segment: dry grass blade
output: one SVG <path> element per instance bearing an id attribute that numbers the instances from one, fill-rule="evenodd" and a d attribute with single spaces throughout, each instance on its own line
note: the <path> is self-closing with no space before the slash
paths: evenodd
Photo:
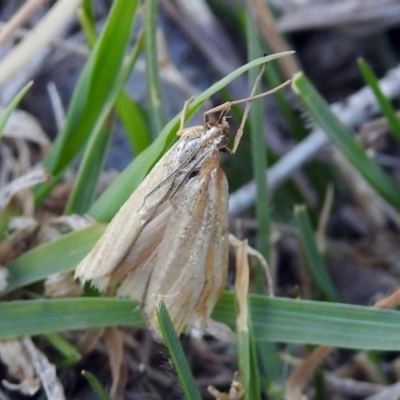
<path id="1" fill-rule="evenodd" d="M 57 377 L 56 373 L 56 369 L 54 365 L 50 363 L 46 356 L 40 351 L 36 347 L 33 343 L 30 338 L 25 338 L 21 340 L 21 342 L 24 349 L 28 355 L 35 371 L 35 373 L 39 378 L 46 394 L 49 400 L 62 400 L 66 399 L 63 388 L 60 382 Z"/>
<path id="2" fill-rule="evenodd" d="M 236 270 L 235 289 L 238 306 L 237 321 L 237 330 L 238 332 L 242 331 L 247 332 L 248 330 L 248 311 L 247 298 L 249 282 L 249 267 L 247 257 L 247 241 L 240 241 L 236 249 Z"/>
<path id="3" fill-rule="evenodd" d="M 3 379 L 1 383 L 8 389 L 14 391 L 18 391 L 26 395 L 34 395 L 40 388 L 40 382 L 35 373 L 34 367 L 20 340 L 4 340 L 0 342 L 0 358 L 3 364 L 6 365 L 9 373 L 13 378 L 19 381 L 19 383 L 11 383 Z"/>
<path id="4" fill-rule="evenodd" d="M 247 244 L 246 250 L 248 255 L 254 257 L 261 264 L 263 271 L 268 290 L 268 295 L 272 297 L 274 296 L 273 278 L 269 267 L 267 262 L 263 256 L 263 255 L 253 248 Z M 230 234 L 229 239 L 230 245 L 236 248 L 240 247 L 242 242 L 238 239 L 232 234 Z"/>
<path id="5" fill-rule="evenodd" d="M 59 0 L 30 34 L 26 37 L 14 48 L 6 56 L 0 63 L 0 86 L 11 79 L 21 70 L 25 68 L 35 54 L 45 46 L 49 44 L 52 39 L 57 36 L 74 15 L 75 11 L 80 3 L 80 0 Z"/>
<path id="6" fill-rule="evenodd" d="M 16 179 L 1 189 L 0 194 L 0 210 L 4 208 L 15 194 L 24 189 L 32 187 L 39 183 L 42 183 L 48 181 L 49 177 L 48 173 L 42 169 L 38 169 L 29 172 L 21 177 Z"/>
<path id="7" fill-rule="evenodd" d="M 222 392 L 221 392 L 213 386 L 209 386 L 207 389 L 210 394 L 217 400 L 239 400 L 243 398 L 244 392 L 244 388 L 242 384 L 237 378 L 237 373 L 236 373 L 232 382 L 228 393 Z"/>
<path id="8" fill-rule="evenodd" d="M 273 53 L 274 52 L 278 52 L 287 51 L 293 49 L 288 44 L 283 36 L 277 31 L 275 20 L 268 5 L 261 0 L 251 0 L 252 5 L 254 10 L 254 14 L 258 25 L 266 41 L 269 45 Z M 291 56 L 283 58 L 277 61 L 281 69 L 282 74 L 286 79 L 290 79 L 293 75 L 301 69 L 299 62 L 295 54 Z"/>
<path id="9" fill-rule="evenodd" d="M 302 389 L 304 385 L 309 379 L 313 373 L 315 369 L 322 361 L 332 351 L 332 347 L 324 346 L 320 346 L 311 353 L 302 364 L 293 371 L 287 380 L 285 386 L 285 400 L 303 400 Z"/>
<path id="10" fill-rule="evenodd" d="M 8 119 L 3 131 L 3 136 L 14 139 L 19 138 L 39 145 L 43 156 L 47 153 L 50 147 L 51 143 L 48 137 L 41 127 L 37 119 L 27 112 L 20 110 L 14 110 Z M 3 112 L 4 108 L 0 107 L 0 116 Z"/>
<path id="11" fill-rule="evenodd" d="M 14 31 L 20 26 L 27 20 L 29 19 L 31 15 L 35 13 L 40 7 L 48 2 L 47 0 L 28 0 L 10 20 L 4 26 L 0 32 L 0 46 L 4 45 L 4 43 L 8 41 L 13 35 Z"/>
<path id="12" fill-rule="evenodd" d="M 124 363 L 124 343 L 122 334 L 118 327 L 112 327 L 105 329 L 103 338 L 107 352 L 109 357 L 112 379 L 112 385 L 110 391 L 110 397 L 113 399 L 118 399 L 123 398 L 125 388 L 127 381 L 127 377 L 124 371 L 126 368 L 123 363 Z"/>

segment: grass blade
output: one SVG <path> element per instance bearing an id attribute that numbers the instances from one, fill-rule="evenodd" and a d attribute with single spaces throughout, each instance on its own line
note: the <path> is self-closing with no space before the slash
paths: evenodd
<path id="1" fill-rule="evenodd" d="M 237 309 L 236 327 L 237 331 L 237 345 L 238 359 L 240 374 L 240 379 L 244 387 L 244 395 L 245 399 L 252 400 L 260 399 L 260 382 L 257 359 L 251 324 L 249 317 L 248 302 L 247 298 L 249 282 L 249 266 L 247 256 L 247 241 L 243 241 L 238 248 L 236 254 L 236 270 L 235 289 Z"/>
<path id="2" fill-rule="evenodd" d="M 63 356 L 63 359 L 59 361 L 55 361 L 57 367 L 69 365 L 73 365 L 79 362 L 82 358 L 82 356 L 78 350 L 70 343 L 65 339 L 58 334 L 54 333 L 49 334 L 45 334 L 44 336 L 49 343 Z"/>
<path id="3" fill-rule="evenodd" d="M 267 180 L 265 176 L 265 172 L 268 164 L 267 155 L 267 147 L 265 138 L 263 108 L 262 102 L 254 102 L 251 106 L 249 114 L 249 121 L 251 124 L 251 151 L 253 175 L 256 186 L 255 212 L 257 223 L 257 249 L 268 261 L 270 256 L 270 241 L 271 225 L 270 202 L 270 195 L 267 186 Z M 276 382 L 280 379 L 281 371 L 281 367 L 276 346 L 274 343 L 268 343 L 266 347 L 257 349 L 261 370 L 270 379 Z M 254 58 L 262 52 L 258 37 L 257 24 L 254 17 L 254 12 L 251 2 L 246 2 L 246 26 L 248 50 L 248 58 Z M 257 262 L 256 269 L 255 281 L 257 293 L 261 294 L 265 294 L 264 283 L 264 278 L 261 265 Z M 255 69 L 249 70 L 249 86 L 253 86 L 259 72 Z"/>
<path id="4" fill-rule="evenodd" d="M 113 126 L 112 110 L 114 103 L 121 112 L 121 107 L 125 107 L 126 103 L 118 102 L 118 99 L 124 99 L 124 93 L 123 85 L 130 73 L 140 53 L 142 38 L 139 34 L 139 38 L 132 51 L 127 61 L 121 71 L 120 76 L 110 93 L 108 99 L 101 112 L 90 136 L 88 145 L 86 146 L 85 153 L 78 172 L 65 212 L 66 214 L 73 213 L 85 213 L 91 205 L 93 201 L 98 181 L 106 154 Z M 133 122 L 136 124 L 137 120 Z"/>
<path id="5" fill-rule="evenodd" d="M 390 126 L 394 136 L 399 143 L 400 141 L 400 122 L 395 110 L 391 103 L 385 96 L 380 88 L 378 79 L 377 78 L 373 71 L 365 60 L 359 58 L 358 64 L 361 71 L 364 79 L 371 88 L 375 95 L 380 106 L 382 112 L 386 117 Z"/>
<path id="6" fill-rule="evenodd" d="M 250 313 L 252 320 L 254 339 L 262 342 L 299 343 L 368 350 L 400 351 L 400 315 L 398 311 L 351 305 L 279 298 L 268 298 L 257 295 L 249 295 Z M 0 302 L 0 321 L 8 321 L 0 324 L 0 338 L 37 335 L 39 334 L 108 326 L 124 326 L 143 327 L 144 323 L 140 315 L 137 302 L 126 299 L 91 297 L 72 299 L 47 299 Z M 213 311 L 212 318 L 234 327 L 236 322 L 234 293 L 225 293 Z"/>
<path id="7" fill-rule="evenodd" d="M 109 143 L 113 125 L 113 119 L 110 113 L 105 122 L 100 124 L 101 119 L 99 119 L 86 147 L 84 155 L 70 195 L 65 209 L 63 214 L 85 214 L 93 202 L 98 182 L 102 169 Z"/>
<path id="8" fill-rule="evenodd" d="M 157 137 L 164 125 L 164 113 L 162 108 L 163 100 L 162 102 L 161 87 L 159 73 L 158 49 L 157 34 L 157 18 L 158 0 L 146 0 L 145 17 L 145 21 L 146 73 L 147 93 L 148 97 L 150 121 L 151 122 L 153 137 Z"/>
<path id="9" fill-rule="evenodd" d="M 66 120 L 66 124 L 54 143 L 50 152 L 46 158 L 44 164 L 45 168 L 53 175 L 58 175 L 65 169 L 78 154 L 88 139 L 104 108 L 108 106 L 107 102 L 120 77 L 125 51 L 129 42 L 132 26 L 138 3 L 137 0 L 126 2 L 122 0 L 116 0 L 113 5 L 107 22 L 79 79 L 71 101 Z M 41 201 L 52 186 L 49 184 L 36 191 L 36 200 Z"/>
<path id="10" fill-rule="evenodd" d="M 111 400 L 108 394 L 96 377 L 91 373 L 88 371 L 83 370 L 85 371 L 82 371 L 82 375 L 88 380 L 88 382 L 93 390 L 98 396 L 101 400 Z"/>
<path id="11" fill-rule="evenodd" d="M 11 114 L 15 109 L 28 90 L 32 87 L 34 81 L 30 81 L 20 90 L 11 102 L 6 108 L 0 118 L 0 141 L 2 136 L 3 130 L 6 124 L 8 119 Z"/>
<path id="12" fill-rule="evenodd" d="M 157 316 L 164 341 L 167 347 L 180 383 L 181 387 L 186 399 L 192 400 L 202 400 L 185 355 L 168 313 L 168 311 L 164 303 L 160 302 L 157 312 Z"/>
<path id="13" fill-rule="evenodd" d="M 63 272 L 68 272 L 74 269 L 77 265 L 91 249 L 104 231 L 105 226 L 98 224 L 84 229 L 67 234 L 53 241 L 41 245 L 25 253 L 10 263 L 8 267 L 9 274 L 8 279 L 8 285 L 5 291 L 1 292 L 0 295 L 4 295 L 16 289 L 47 278 L 51 274 Z"/>
<path id="14" fill-rule="evenodd" d="M 139 327 L 144 326 L 142 318 L 139 311 L 138 303 L 122 299 L 110 298 L 97 298 L 44 299 L 34 300 L 22 300 L 7 302 L 0 302 L 0 313 L 1 321 L 7 321 L 7 323 L 0 324 L 0 338 L 7 338 L 21 336 L 28 336 L 72 330 L 103 327 L 110 326 L 135 326 Z"/>
<path id="15" fill-rule="evenodd" d="M 334 286 L 328 272 L 327 267 L 318 249 L 315 239 L 310 220 L 307 214 L 305 206 L 296 206 L 294 212 L 296 224 L 299 231 L 299 237 L 301 245 L 307 260 L 308 265 L 315 282 L 320 290 L 329 301 L 337 301 L 338 297 Z"/>
<path id="16" fill-rule="evenodd" d="M 366 153 L 364 149 L 352 136 L 352 132 L 334 115 L 329 106 L 304 75 L 301 73 L 295 75 L 292 84 L 293 89 L 307 107 L 312 116 L 333 142 L 358 171 L 375 190 L 379 194 L 394 207 L 400 211 L 400 189 L 396 182 L 379 167 Z"/>

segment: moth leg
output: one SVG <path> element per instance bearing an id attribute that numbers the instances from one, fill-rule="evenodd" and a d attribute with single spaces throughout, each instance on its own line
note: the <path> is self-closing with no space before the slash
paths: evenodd
<path id="1" fill-rule="evenodd" d="M 220 153 L 221 152 L 229 154 L 234 154 L 234 153 L 233 149 L 231 149 L 227 147 L 224 147 L 220 149 Z"/>
<path id="2" fill-rule="evenodd" d="M 181 113 L 180 118 L 180 124 L 179 129 L 177 133 L 178 136 L 181 136 L 184 128 L 186 116 L 190 103 L 193 101 L 194 97 L 194 96 L 191 97 L 185 101 L 184 106 Z"/>
<path id="3" fill-rule="evenodd" d="M 221 112 L 221 114 L 226 115 L 229 111 L 231 108 L 231 102 L 227 102 L 208 110 L 204 113 L 204 119 L 205 123 L 208 123 L 209 121 L 209 116 L 212 114 L 219 112 Z"/>

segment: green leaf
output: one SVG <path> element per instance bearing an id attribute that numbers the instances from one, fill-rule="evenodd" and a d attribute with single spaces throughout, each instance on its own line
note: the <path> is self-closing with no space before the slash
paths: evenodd
<path id="1" fill-rule="evenodd" d="M 257 295 L 250 295 L 249 297 L 254 337 L 256 341 L 267 342 L 313 344 L 356 349 L 400 351 L 400 313 L 396 310 L 386 310 L 369 307 L 301 300 L 278 298 L 269 298 Z M 5 302 L 0 302 L 0 321 L 8 321 L 0 324 L 0 338 L 9 338 L 27 335 L 27 336 L 71 330 L 109 326 L 121 326 L 144 327 L 138 308 L 138 303 L 130 300 L 114 298 L 98 298 L 58 299 L 24 300 Z M 212 318 L 234 327 L 236 323 L 235 301 L 233 293 L 225 293 L 213 311 Z"/>
<path id="2" fill-rule="evenodd" d="M 113 126 L 113 119 L 110 113 L 103 125 L 102 118 L 94 129 L 93 133 L 90 137 L 89 141 L 86 147 L 84 155 L 70 195 L 65 209 L 63 214 L 85 214 L 92 204 L 95 196 L 95 192 L 102 169 L 111 135 Z"/>
<path id="3" fill-rule="evenodd" d="M 380 88 L 378 79 L 377 78 L 373 71 L 365 60 L 359 58 L 358 64 L 361 71 L 364 79 L 368 84 L 374 93 L 377 100 L 383 113 L 386 117 L 393 133 L 398 142 L 400 142 L 400 121 L 397 115 L 396 111 L 389 100 L 385 96 Z"/>
<path id="4" fill-rule="evenodd" d="M 180 115 L 176 115 L 164 128 L 156 140 L 131 163 L 119 176 L 94 204 L 89 210 L 89 214 L 98 221 L 105 222 L 110 221 L 115 214 L 130 195 L 138 186 L 153 166 L 175 139 L 176 133 L 179 127 L 179 121 Z M 255 60 L 239 68 L 212 86 L 194 99 L 188 109 L 187 116 L 189 118 L 195 113 L 206 100 L 240 75 L 250 69 L 265 63 L 287 55 L 292 54 L 292 52 L 286 52 L 263 57 Z"/>
<path id="5" fill-rule="evenodd" d="M 106 391 L 98 380 L 93 374 L 88 371 L 84 370 L 83 372 L 82 370 L 82 375 L 87 379 L 91 387 L 95 393 L 99 396 L 100 400 L 111 400 L 110 397 Z"/>
<path id="6" fill-rule="evenodd" d="M 1 321 L 7 321 L 7 323 L 0 324 L 0 338 L 8 338 L 20 336 L 30 336 L 72 330 L 92 328 L 97 328 L 109 326 L 135 326 L 139 327 L 143 326 L 143 321 L 140 315 L 138 303 L 122 299 L 110 298 L 90 298 L 85 298 L 53 299 L 23 300 L 4 302 L 0 302 L 0 313 Z"/>
<path id="7" fill-rule="evenodd" d="M 249 322 L 247 331 L 241 330 L 237 333 L 237 349 L 240 374 L 240 380 L 243 384 L 245 391 L 245 399 L 253 400 L 260 399 L 260 387 L 257 355 L 256 350 L 256 345 L 254 341 L 254 336 L 250 320 Z"/>
<path id="8" fill-rule="evenodd" d="M 57 351 L 63 355 L 64 359 L 60 362 L 61 361 L 56 361 L 57 367 L 67 365 L 73 365 L 79 362 L 82 357 L 78 350 L 70 343 L 58 334 L 52 333 L 43 335 L 46 339 Z"/>
<path id="9" fill-rule="evenodd" d="M 296 206 L 294 212 L 296 224 L 299 231 L 299 237 L 304 253 L 306 257 L 308 266 L 316 284 L 323 294 L 331 301 L 337 301 L 338 297 L 330 276 L 326 265 L 318 249 L 315 239 L 310 220 L 307 213 L 305 206 Z"/>
<path id="10" fill-rule="evenodd" d="M 137 155 L 147 148 L 151 143 L 151 135 L 148 129 L 140 107 L 131 99 L 126 91 L 122 90 L 118 96 L 115 106 L 117 114 L 126 132 L 129 141 L 130 141 L 134 154 Z M 128 70 L 131 71 L 137 60 L 143 48 L 144 42 L 144 36 L 143 31 L 141 31 L 133 48 L 129 59 Z"/>
<path id="11" fill-rule="evenodd" d="M 158 4 L 158 0 L 146 0 L 145 17 L 146 67 L 146 75 L 147 91 L 149 107 L 148 106 L 153 136 L 154 138 L 161 132 L 164 125 L 164 116 L 159 73 L 160 68 L 158 59 L 157 26 Z"/>
<path id="12" fill-rule="evenodd" d="M 379 194 L 394 207 L 400 211 L 400 189 L 396 182 L 377 165 L 366 153 L 363 147 L 353 138 L 352 133 L 338 118 L 331 110 L 329 106 L 308 80 L 302 73 L 297 73 L 293 79 L 292 86 L 295 92 L 300 98 L 316 121 L 342 153 L 374 189 Z"/>
<path id="13" fill-rule="evenodd" d="M 84 68 L 76 86 L 67 115 L 65 126 L 56 139 L 44 163 L 45 168 L 53 175 L 57 175 L 63 171 L 79 153 L 89 137 L 98 120 L 100 115 L 104 114 L 104 107 L 110 107 L 107 103 L 117 84 L 120 84 L 120 76 L 126 49 L 129 43 L 132 25 L 138 4 L 137 0 L 127 2 L 123 0 L 116 0 L 113 4 L 109 17 L 88 61 Z M 36 193 L 36 200 L 41 201 L 51 187 L 50 184 L 42 186 Z"/>
<path id="14" fill-rule="evenodd" d="M 90 22 L 93 27 L 95 24 L 95 12 L 94 7 L 93 0 L 83 0 L 82 3 L 82 7 L 86 16 Z"/>
<path id="15" fill-rule="evenodd" d="M 143 36 L 139 34 L 139 38 L 134 47 L 124 66 L 121 70 L 119 78 L 109 95 L 109 97 L 103 109 L 100 114 L 91 134 L 76 178 L 74 184 L 65 212 L 66 214 L 75 213 L 81 214 L 86 213 L 88 209 L 92 204 L 108 146 L 113 126 L 113 122 L 112 109 L 114 105 L 121 106 L 117 98 L 123 98 L 123 85 L 130 73 L 139 55 Z"/>
<path id="16" fill-rule="evenodd" d="M 383 310 L 370 307 L 349 305 L 345 304 L 280 298 L 268 298 L 258 295 L 249 295 L 254 336 L 256 341 L 287 343 L 304 343 L 356 349 L 394 350 L 400 348 L 400 312 L 393 310 Z M 233 294 L 225 293 L 221 301 L 216 305 L 212 317 L 233 327 L 235 326 L 235 308 Z"/>
<path id="17" fill-rule="evenodd" d="M 41 245 L 25 253 L 10 263 L 8 267 L 9 274 L 8 279 L 8 285 L 5 291 L 1 292 L 0 295 L 4 295 L 16 289 L 35 282 L 45 279 L 51 274 L 72 271 L 77 265 L 92 248 L 104 231 L 104 225 L 96 224 L 84 229 L 67 234 L 53 241 Z"/>
<path id="18" fill-rule="evenodd" d="M 162 301 L 157 310 L 157 316 L 161 332 L 165 343 L 167 347 L 180 383 L 181 387 L 186 399 L 201 400 L 201 397 L 196 384 L 178 337 L 174 328 L 166 307 Z"/>
<path id="19" fill-rule="evenodd" d="M 3 130 L 6 124 L 8 119 L 26 93 L 31 87 L 33 85 L 33 81 L 30 81 L 20 90 L 11 102 L 6 108 L 0 118 L 0 141 L 2 136 Z"/>
<path id="20" fill-rule="evenodd" d="M 267 180 L 265 175 L 268 163 L 267 156 L 267 146 L 265 138 L 264 124 L 263 105 L 261 101 L 252 103 L 249 114 L 249 121 L 251 124 L 251 151 L 253 175 L 256 187 L 255 211 L 257 223 L 257 249 L 268 261 L 270 256 L 270 239 L 271 229 L 270 196 L 267 186 Z M 281 364 L 275 344 L 267 344 L 268 349 L 261 349 L 259 345 L 257 351 L 260 364 L 260 370 L 270 379 L 275 382 L 279 381 L 281 374 Z M 248 50 L 248 58 L 251 59 L 262 53 L 258 35 L 257 25 L 254 15 L 254 10 L 250 2 L 246 2 L 246 26 Z M 257 293 L 261 294 L 265 294 L 264 283 L 264 276 L 261 265 L 257 262 L 255 275 L 256 289 Z M 246 394 L 249 390 L 248 383 L 245 388 L 245 394 L 246 398 L 251 399 L 253 395 L 255 399 L 260 398 L 260 389 L 252 387 L 250 394 Z M 249 86 L 252 87 L 259 73 L 256 69 L 249 70 Z M 255 383 L 259 383 L 259 376 L 252 377 L 251 387 Z M 258 375 L 259 373 L 258 369 L 255 370 L 253 365 L 253 372 Z M 249 338 L 249 345 L 253 346 L 252 338 Z"/>
<path id="21" fill-rule="evenodd" d="M 126 132 L 128 139 L 130 142 L 134 154 L 138 155 L 148 147 L 151 145 L 151 136 L 139 105 L 129 97 L 129 95 L 124 91 L 119 94 L 116 104 L 116 110 L 119 118 Z"/>

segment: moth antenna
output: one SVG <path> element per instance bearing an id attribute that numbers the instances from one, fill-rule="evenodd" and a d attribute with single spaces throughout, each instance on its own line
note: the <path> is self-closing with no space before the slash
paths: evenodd
<path id="1" fill-rule="evenodd" d="M 257 87 L 259 84 L 262 78 L 262 76 L 265 70 L 266 64 L 263 64 L 262 68 L 255 81 L 249 98 L 247 100 L 245 108 L 241 122 L 239 128 L 235 137 L 232 153 L 234 154 L 240 142 L 242 136 L 245 123 L 247 119 L 250 108 L 251 99 L 254 98 Z"/>
<path id="2" fill-rule="evenodd" d="M 245 123 L 247 119 L 250 108 L 250 103 L 255 100 L 263 98 L 278 91 L 291 83 L 291 80 L 288 80 L 274 88 L 266 92 L 256 95 L 255 96 L 255 92 L 265 70 L 266 64 L 264 64 L 254 83 L 252 91 L 249 97 L 244 99 L 233 101 L 230 103 L 231 105 L 240 104 L 245 102 L 246 106 L 243 115 L 242 120 L 236 135 L 235 138 L 233 147 L 232 151 L 234 154 L 240 142 L 242 136 Z"/>

